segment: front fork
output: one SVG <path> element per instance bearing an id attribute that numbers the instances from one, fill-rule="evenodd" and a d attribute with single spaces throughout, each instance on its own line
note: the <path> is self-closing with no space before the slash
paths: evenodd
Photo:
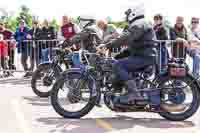
<path id="1" fill-rule="evenodd" d="M 55 71 L 57 64 L 52 63 L 49 70 L 47 72 L 43 80 L 43 82 L 48 84 L 52 84 L 52 82 L 54 78 L 56 75 L 55 76 L 56 72 L 55 73 L 56 69 Z"/>

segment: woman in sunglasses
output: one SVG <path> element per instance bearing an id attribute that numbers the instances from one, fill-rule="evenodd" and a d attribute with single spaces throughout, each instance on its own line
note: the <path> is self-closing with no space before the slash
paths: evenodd
<path id="1" fill-rule="evenodd" d="M 199 44 L 200 40 L 200 30 L 198 26 L 199 26 L 199 18 L 193 17 L 192 16 L 191 23 L 191 32 L 193 36 L 194 39 L 192 40 L 195 40 L 199 43 L 194 43 L 190 46 L 189 50 L 190 48 L 190 55 L 193 59 L 193 74 L 197 76 L 200 76 L 200 42 Z"/>

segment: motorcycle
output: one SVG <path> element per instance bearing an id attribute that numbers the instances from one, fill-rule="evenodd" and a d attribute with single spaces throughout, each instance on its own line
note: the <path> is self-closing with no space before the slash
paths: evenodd
<path id="1" fill-rule="evenodd" d="M 53 83 L 58 76 L 59 78 L 59 76 L 63 70 L 62 71 L 61 65 L 64 63 L 67 69 L 71 67 L 73 63 L 71 56 L 65 56 L 71 54 L 70 52 L 66 52 L 64 49 L 65 45 L 63 45 L 67 42 L 62 42 L 64 43 L 59 44 L 57 48 L 54 48 L 52 49 L 53 53 L 53 57 L 52 61 L 46 62 L 41 63 L 33 73 L 31 82 L 31 86 L 33 91 L 37 96 L 42 97 L 47 97 L 50 95 L 51 89 L 50 87 Z M 40 82 L 42 82 L 42 86 L 49 89 L 44 90 L 40 90 L 39 87 L 40 86 Z M 65 63 L 66 62 L 68 63 Z"/>
<path id="2" fill-rule="evenodd" d="M 111 57 L 103 56 L 101 54 L 91 53 L 87 51 L 83 50 L 81 52 L 86 61 L 88 65 L 81 68 L 74 68 L 64 71 L 59 78 L 58 78 L 53 86 L 51 96 L 51 103 L 55 111 L 60 115 L 65 118 L 80 118 L 86 115 L 96 106 L 101 107 L 100 102 L 103 94 L 103 100 L 106 106 L 113 111 L 118 112 L 152 112 L 160 114 L 163 117 L 168 120 L 175 121 L 182 121 L 187 119 L 194 115 L 194 113 L 198 110 L 200 102 L 200 87 L 197 81 L 189 72 L 187 64 L 182 59 L 174 58 L 170 58 L 166 72 L 160 74 L 156 74 L 155 68 L 155 64 L 150 65 L 130 73 L 130 80 L 138 81 L 137 84 L 137 89 L 140 94 L 145 98 L 141 101 L 135 101 L 134 103 L 120 104 L 116 104 L 114 101 L 115 98 L 127 93 L 127 88 L 125 85 L 121 85 L 118 91 L 112 88 L 112 64 L 117 61 Z M 71 103 L 70 101 L 67 101 L 67 97 L 68 93 L 76 99 L 76 102 Z M 60 102 L 59 94 L 63 93 Z M 71 84 L 72 81 L 75 84 Z M 75 91 L 77 93 L 71 93 Z M 65 108 L 69 106 L 69 109 Z"/>
<path id="3" fill-rule="evenodd" d="M 93 50 L 94 45 L 97 45 L 98 41 L 100 40 L 96 32 L 98 31 L 92 27 L 95 23 L 95 20 L 91 19 L 81 19 L 80 17 L 80 21 L 88 22 L 84 26 L 81 32 L 75 35 L 70 39 L 75 43 L 70 43 L 69 40 L 66 40 L 57 47 L 59 48 L 54 48 L 53 51 L 55 51 L 56 54 L 51 62 L 45 62 L 41 64 L 40 64 L 33 74 L 31 82 L 31 86 L 33 91 L 37 96 L 42 97 L 46 97 L 50 96 L 51 91 L 51 87 L 49 86 L 53 85 L 53 83 L 60 75 L 62 71 L 62 69 L 60 65 L 64 62 L 67 62 L 66 69 L 68 69 L 72 67 L 79 67 L 80 62 L 79 59 L 80 57 L 81 59 L 80 53 L 77 51 L 70 52 L 66 53 L 66 52 L 62 50 L 67 47 L 69 48 L 74 46 L 71 44 L 79 44 L 81 45 L 87 49 L 89 49 Z M 44 91 L 39 89 L 38 86 L 40 86 L 36 83 L 39 82 L 42 77 L 43 88 L 45 85 L 45 89 Z M 83 42 L 79 41 L 83 38 L 81 37 L 85 38 Z M 85 45 L 83 46 L 83 43 L 88 45 Z M 74 101 L 72 98 L 71 101 Z M 71 97 L 70 94 L 69 97 Z M 65 55 L 67 54 L 68 56 Z"/>

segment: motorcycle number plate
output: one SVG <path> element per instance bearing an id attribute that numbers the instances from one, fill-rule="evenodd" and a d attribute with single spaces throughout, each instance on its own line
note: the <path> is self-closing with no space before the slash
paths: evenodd
<path id="1" fill-rule="evenodd" d="M 186 75 L 186 71 L 185 68 L 170 68 L 170 75 L 173 76 L 185 76 Z"/>

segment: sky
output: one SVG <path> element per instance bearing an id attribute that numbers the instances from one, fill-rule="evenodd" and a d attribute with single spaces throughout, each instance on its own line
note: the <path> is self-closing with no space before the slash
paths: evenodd
<path id="1" fill-rule="evenodd" d="M 105 18 L 109 16 L 114 20 L 122 20 L 124 16 L 124 11 L 129 7 L 130 7 L 135 4 L 140 3 L 144 3 L 145 7 L 146 13 L 149 19 L 151 19 L 154 14 L 159 13 L 164 14 L 162 15 L 167 16 L 167 19 L 173 23 L 175 19 L 176 16 L 181 15 L 185 17 L 186 21 L 188 24 L 192 16 L 195 16 L 200 17 L 200 0 L 0 0 L 0 9 L 6 9 L 12 12 L 12 13 L 16 13 L 17 9 L 19 9 L 20 5 L 24 4 L 28 6 L 31 10 L 33 14 L 37 15 L 42 19 L 50 19 L 54 17 L 59 20 L 64 14 L 72 16 L 77 16 L 81 15 L 90 14 L 90 16 L 94 16 L 97 18 Z"/>

